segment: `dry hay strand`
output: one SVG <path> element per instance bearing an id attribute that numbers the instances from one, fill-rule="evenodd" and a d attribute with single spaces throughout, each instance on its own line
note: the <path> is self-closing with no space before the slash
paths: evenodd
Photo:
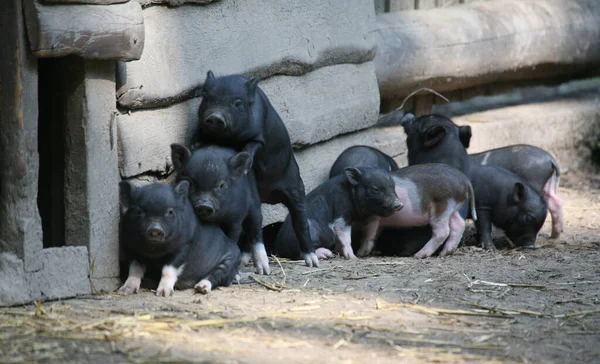
<path id="1" fill-rule="evenodd" d="M 401 303 L 397 304 L 393 304 L 389 303 L 378 297 L 376 300 L 376 308 L 379 310 L 391 309 L 400 308 L 406 308 L 425 313 L 437 315 L 454 315 L 477 316 L 497 318 L 506 318 L 510 316 L 502 314 L 486 312 L 482 312 L 461 310 L 457 310 L 437 308 L 430 308 L 418 305 Z"/>

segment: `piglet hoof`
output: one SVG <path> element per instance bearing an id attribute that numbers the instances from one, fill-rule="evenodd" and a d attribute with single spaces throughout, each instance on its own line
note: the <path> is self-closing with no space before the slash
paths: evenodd
<path id="1" fill-rule="evenodd" d="M 560 237 L 561 231 L 553 229 L 550 237 L 551 238 L 555 239 Z"/>
<path id="2" fill-rule="evenodd" d="M 128 278 L 122 287 L 119 288 L 117 292 L 120 295 L 127 295 L 135 293 L 138 293 L 140 287 L 141 281 L 142 280 L 136 279 Z"/>
<path id="3" fill-rule="evenodd" d="M 304 259 L 306 264 L 307 265 L 305 266 L 318 268 L 319 266 L 319 261 L 317 256 L 315 252 L 310 252 L 312 253 L 305 253 L 304 255 Z"/>
<path id="4" fill-rule="evenodd" d="M 342 256 L 346 259 L 357 259 L 351 247 L 344 247 L 342 252 Z"/>
<path id="5" fill-rule="evenodd" d="M 204 279 L 202 280 L 194 286 L 196 292 L 203 294 L 207 294 L 211 291 L 212 287 L 212 285 L 210 281 L 206 279 Z"/>
<path id="6" fill-rule="evenodd" d="M 320 248 L 316 249 L 315 253 L 318 259 L 321 259 L 326 260 L 334 257 L 334 253 L 330 250 L 326 248 Z"/>
<path id="7" fill-rule="evenodd" d="M 427 250 L 429 249 L 423 249 L 419 251 L 412 257 L 419 259 L 424 259 L 430 257 L 433 253 L 434 252 Z"/>
<path id="8" fill-rule="evenodd" d="M 240 260 L 240 266 L 244 267 L 248 265 L 250 261 L 251 257 L 251 253 L 249 252 L 242 252 Z"/>
<path id="9" fill-rule="evenodd" d="M 371 252 L 371 250 L 370 249 L 361 247 L 357 252 L 357 256 L 361 257 L 365 257 L 369 255 Z"/>
<path id="10" fill-rule="evenodd" d="M 168 285 L 161 280 L 158 287 L 156 291 L 156 296 L 168 297 L 172 295 L 174 291 L 174 287 Z"/>

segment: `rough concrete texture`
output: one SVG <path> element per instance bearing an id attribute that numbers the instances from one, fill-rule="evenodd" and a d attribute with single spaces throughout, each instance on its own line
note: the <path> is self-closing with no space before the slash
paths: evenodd
<path id="1" fill-rule="evenodd" d="M 368 145 L 379 149 L 385 153 L 394 157 L 402 165 L 406 165 L 406 137 L 401 127 L 391 127 L 389 128 L 373 128 L 358 132 L 340 136 L 325 142 L 314 145 L 296 152 L 295 154 L 300 170 L 301 175 L 307 192 L 308 193 L 327 179 L 331 167 L 336 159 L 346 148 L 356 145 Z M 279 221 L 283 221 L 288 212 L 282 204 L 274 205 L 263 204 L 263 226 Z"/>
<path id="2" fill-rule="evenodd" d="M 165 106 L 194 96 L 196 89 L 203 84 L 207 71 L 211 70 L 220 75 L 238 73 L 266 78 L 277 74 L 300 75 L 328 65 L 344 63 L 363 63 L 374 58 L 377 46 L 371 33 L 375 26 L 373 0 L 314 0 L 300 1 L 270 0 L 268 6 L 261 0 L 228 0 L 202 6 L 187 6 L 176 8 L 154 6 L 143 10 L 146 33 L 146 45 L 140 61 L 119 63 L 117 100 L 121 107 L 132 109 Z"/>
<path id="3" fill-rule="evenodd" d="M 89 260 L 88 249 L 85 247 L 63 247 L 59 248 L 49 248 L 43 250 L 44 269 L 28 275 L 27 279 L 33 292 L 31 299 L 45 298 L 50 299 L 73 297 L 79 294 L 86 294 L 91 292 L 89 278 Z"/>
<path id="4" fill-rule="evenodd" d="M 591 147 L 595 144 L 600 136 L 600 93 L 589 93 L 577 97 L 560 99 L 552 101 L 515 106 L 460 116 L 452 119 L 458 124 L 471 125 L 473 135 L 470 144 L 469 153 L 475 153 L 494 148 L 520 143 L 531 144 L 547 150 L 555 155 L 562 169 L 586 168 L 590 162 Z"/>
<path id="5" fill-rule="evenodd" d="M 421 87 L 429 87 L 439 92 L 465 88 L 502 80 L 540 79 L 555 75 L 566 75 L 597 67 L 600 57 L 600 9 L 596 0 L 535 0 L 529 1 L 508 0 L 502 1 L 476 2 L 467 6 L 452 6 L 447 8 L 422 11 L 408 11 L 377 15 L 379 47 L 375 62 L 382 101 L 392 106 L 401 102 L 406 95 Z"/>
<path id="6" fill-rule="evenodd" d="M 71 297 L 81 294 L 91 293 L 89 277 L 89 270 L 88 251 L 86 247 L 61 247 L 44 249 L 37 254 L 42 264 L 42 268 L 34 272 L 26 272 L 23 261 L 11 253 L 0 253 L 0 302 L 0 306 L 7 306 L 21 304 L 40 299 L 53 299 Z"/>
<path id="7" fill-rule="evenodd" d="M 90 59 L 102 59 L 135 60 L 140 59 L 144 46 L 144 22 L 141 5 L 133 1 L 121 4 L 103 5 L 43 5 L 35 0 L 24 0 L 27 29 L 31 51 L 38 57 L 60 57 L 68 55 L 76 55 Z"/>
<path id="8" fill-rule="evenodd" d="M 300 77 L 284 76 L 270 77 L 259 84 L 282 118 L 290 134 L 292 144 L 297 147 L 312 144 L 329 139 L 337 135 L 369 127 L 376 122 L 379 104 L 376 81 L 372 61 L 359 65 L 350 64 L 338 65 L 321 68 Z M 169 144 L 174 143 L 189 143 L 196 129 L 197 119 L 197 110 L 201 99 L 196 98 L 162 109 L 142 110 L 118 116 L 118 124 L 121 176 L 130 177 L 149 171 L 167 173 L 171 167 Z"/>
<path id="9" fill-rule="evenodd" d="M 0 96 L 0 246 L 4 252 L 11 252 L 24 261 L 24 271 L 29 272 L 42 269 L 42 262 L 38 259 L 42 248 L 41 223 L 37 206 L 39 160 L 37 147 L 38 131 L 38 92 L 37 61 L 28 51 L 22 12 L 22 3 L 18 0 L 10 0 L 3 3 L 3 8 L 0 12 L 0 23 L 3 28 L 3 40 L 0 44 L 1 55 L 0 60 Z"/>
<path id="10" fill-rule="evenodd" d="M 200 5 L 207 4 L 221 0 L 134 0 L 141 4 L 144 7 L 155 5 L 165 5 L 173 7 L 180 6 L 185 4 L 189 4 Z"/>
<path id="11" fill-rule="evenodd" d="M 27 282 L 26 275 L 24 268 L 24 262 L 12 253 L 2 253 L 0 256 L 0 278 L 0 306 L 8 306 L 16 304 L 29 302 L 33 298 L 33 293 Z"/>

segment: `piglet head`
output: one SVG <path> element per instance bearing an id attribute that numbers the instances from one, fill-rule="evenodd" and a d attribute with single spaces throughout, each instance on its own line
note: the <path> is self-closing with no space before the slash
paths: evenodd
<path id="1" fill-rule="evenodd" d="M 398 198 L 395 191 L 395 185 L 389 173 L 383 169 L 375 168 L 363 168 L 347 167 L 345 170 L 346 177 L 353 190 L 353 194 L 354 204 L 362 216 L 381 216 L 386 217 L 403 208 L 403 204 Z"/>
<path id="2" fill-rule="evenodd" d="M 251 134 L 251 129 L 257 124 L 255 120 L 255 103 L 258 93 L 258 78 L 248 79 L 240 75 L 235 75 L 220 77 L 215 77 L 212 71 L 208 71 L 202 90 L 202 101 L 198 110 L 199 128 L 202 133 L 212 136 L 236 138 L 243 134 Z"/>
<path id="3" fill-rule="evenodd" d="M 516 245 L 525 248 L 535 248 L 535 243 L 539 232 L 546 218 L 547 212 L 546 204 L 541 196 L 535 190 L 523 183 L 518 182 L 514 185 L 512 194 L 508 198 L 508 202 L 506 211 L 512 218 L 508 228 L 505 231 L 506 236 Z"/>
<path id="4" fill-rule="evenodd" d="M 125 213 L 121 222 L 125 232 L 125 238 L 140 242 L 135 249 L 148 256 L 161 256 L 176 248 L 179 243 L 178 237 L 187 232 L 187 228 L 185 208 L 188 203 L 188 181 L 182 181 L 176 185 L 174 189 L 164 184 L 156 183 L 137 188 L 126 182 L 120 182 L 120 201 Z"/>

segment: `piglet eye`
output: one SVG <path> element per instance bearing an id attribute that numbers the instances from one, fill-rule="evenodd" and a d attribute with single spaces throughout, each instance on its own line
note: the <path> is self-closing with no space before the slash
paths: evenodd
<path id="1" fill-rule="evenodd" d="M 242 100 L 238 98 L 237 100 L 236 98 L 233 102 L 233 104 L 235 107 L 239 107 L 238 108 L 242 106 Z"/>
<path id="2" fill-rule="evenodd" d="M 166 216 L 174 216 L 175 213 L 173 208 L 169 208 L 168 210 L 167 208 Z"/>
<path id="3" fill-rule="evenodd" d="M 373 194 L 377 194 L 379 193 L 379 189 L 375 186 L 371 186 L 370 188 L 370 192 Z"/>
<path id="4" fill-rule="evenodd" d="M 218 187 L 219 190 L 223 190 L 224 189 L 228 186 L 226 184 L 223 180 L 222 183 L 221 181 Z"/>

